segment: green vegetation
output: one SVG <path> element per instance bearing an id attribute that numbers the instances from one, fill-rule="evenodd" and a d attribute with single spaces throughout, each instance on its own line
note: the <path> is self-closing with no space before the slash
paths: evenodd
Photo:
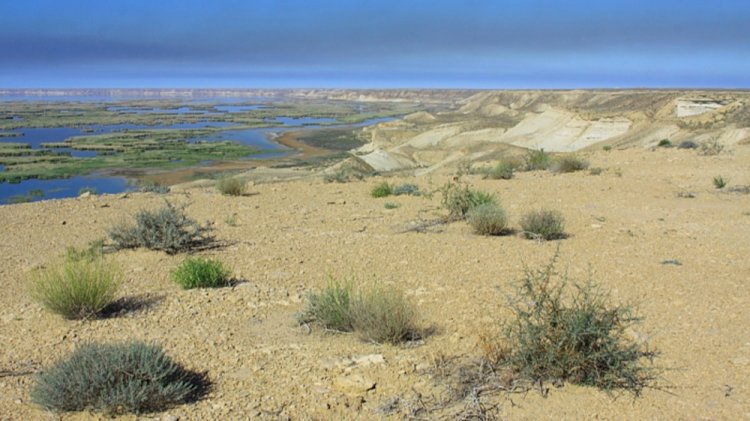
<path id="1" fill-rule="evenodd" d="M 449 212 L 447 220 L 461 220 L 465 218 L 468 211 L 473 208 L 483 204 L 496 204 L 497 200 L 493 195 L 485 192 L 472 190 L 468 185 L 462 185 L 456 182 L 449 182 L 439 190 L 442 193 L 441 206 Z"/>
<path id="2" fill-rule="evenodd" d="M 184 207 L 177 207 L 167 202 L 163 208 L 153 211 L 142 210 L 135 215 L 136 225 L 121 224 L 112 228 L 109 233 L 116 249 L 123 249 L 143 247 L 153 250 L 160 250 L 171 254 L 205 248 L 213 244 L 214 238 L 211 234 L 212 228 L 211 224 L 201 225 L 194 220 L 187 217 L 184 213 Z"/>
<path id="3" fill-rule="evenodd" d="M 316 322 L 327 329 L 345 332 L 357 331 L 363 339 L 379 343 L 385 342 L 394 344 L 419 338 L 420 330 L 417 326 L 417 313 L 413 304 L 398 290 L 374 284 L 365 289 L 355 288 L 353 281 L 349 280 L 339 281 L 331 278 L 322 291 L 308 295 L 305 309 L 298 319 L 300 323 Z"/>
<path id="4" fill-rule="evenodd" d="M 216 188 L 224 195 L 237 196 L 243 196 L 246 192 L 247 180 L 236 177 L 223 177 L 218 180 L 216 184 Z"/>
<path id="5" fill-rule="evenodd" d="M 66 259 L 60 263 L 54 263 L 48 267 L 34 272 L 31 277 L 30 291 L 33 298 L 49 310 L 68 319 L 84 319 L 96 316 L 115 300 L 116 293 L 119 288 L 123 275 L 121 269 L 114 263 L 105 259 L 93 251 L 69 249 Z"/>
<path id="6" fill-rule="evenodd" d="M 213 288 L 227 286 L 230 282 L 231 271 L 225 267 L 221 261 L 197 257 L 187 257 L 172 273 L 172 279 L 184 289 L 201 288 Z"/>
<path id="7" fill-rule="evenodd" d="M 722 189 L 726 186 L 728 182 L 726 179 L 719 175 L 720 176 L 715 176 L 713 179 L 713 185 L 714 185 L 716 189 Z"/>
<path id="8" fill-rule="evenodd" d="M 44 192 L 39 189 L 34 189 L 25 194 L 13 195 L 6 199 L 6 202 L 10 204 L 26 203 L 31 202 L 36 199 L 44 197 Z"/>
<path id="9" fill-rule="evenodd" d="M 385 181 L 378 184 L 371 190 L 370 195 L 374 198 L 380 198 L 389 196 L 393 194 L 393 186 Z"/>
<path id="10" fill-rule="evenodd" d="M 696 149 L 700 146 L 697 143 L 691 140 L 687 140 L 680 142 L 677 147 L 679 149 Z"/>
<path id="11" fill-rule="evenodd" d="M 158 346 L 135 342 L 117 344 L 103 344 L 91 343 L 80 346 L 72 355 L 39 374 L 31 394 L 32 401 L 45 409 L 57 411 L 79 411 L 91 409 L 113 415 L 125 413 L 145 413 L 163 410 L 178 404 L 196 400 L 207 391 L 208 382 L 202 375 L 187 371 L 168 357 Z"/>
<path id="12" fill-rule="evenodd" d="M 707 141 L 700 144 L 698 154 L 705 156 L 709 156 L 718 155 L 723 152 L 725 147 L 717 138 L 713 138 Z"/>
<path id="13" fill-rule="evenodd" d="M 641 320 L 630 306 L 611 306 L 609 296 L 590 280 L 584 284 L 574 283 L 570 289 L 568 277 L 558 275 L 554 269 L 557 256 L 545 267 L 538 270 L 526 269 L 524 278 L 517 283 L 515 294 L 508 302 L 513 318 L 504 324 L 504 330 L 495 343 L 482 348 L 489 351 L 486 357 L 497 365 L 511 370 L 515 377 L 537 383 L 545 381 L 565 381 L 580 385 L 593 386 L 607 391 L 621 389 L 637 395 L 655 380 L 654 371 L 644 365 L 644 359 L 650 359 L 657 354 L 631 339 L 632 331 Z"/>
<path id="14" fill-rule="evenodd" d="M 568 156 L 564 156 L 557 159 L 551 164 L 549 168 L 551 172 L 558 173 L 568 173 L 580 171 L 587 169 L 589 167 L 589 163 L 585 160 L 582 159 L 575 156 L 570 155 Z"/>
<path id="15" fill-rule="evenodd" d="M 551 156 L 542 149 L 538 150 L 532 150 L 528 152 L 525 158 L 525 168 L 527 171 L 548 170 L 552 162 Z"/>
<path id="16" fill-rule="evenodd" d="M 592 175 L 599 175 L 603 173 L 604 169 L 600 167 L 593 167 L 589 169 L 589 174 Z"/>
<path id="17" fill-rule="evenodd" d="M 420 196 L 421 194 L 419 187 L 415 184 L 408 183 L 404 183 L 397 186 L 393 188 L 393 194 L 397 196 L 403 195 L 416 196 Z"/>
<path id="18" fill-rule="evenodd" d="M 93 187 L 86 186 L 79 189 L 78 194 L 80 196 L 85 194 L 96 195 L 97 193 L 97 189 Z"/>
<path id="19" fill-rule="evenodd" d="M 400 206 L 400 204 L 392 202 L 387 202 L 384 204 L 384 208 L 389 210 L 399 208 Z"/>
<path id="20" fill-rule="evenodd" d="M 506 160 L 501 160 L 494 166 L 486 171 L 486 177 L 492 179 L 499 179 L 508 180 L 513 178 L 514 172 L 516 167 L 512 161 Z"/>
<path id="21" fill-rule="evenodd" d="M 525 237 L 531 239 L 552 240 L 565 238 L 564 225 L 564 219 L 561 213 L 556 211 L 541 209 L 543 210 L 533 211 L 528 213 L 521 219 L 520 223 Z"/>
<path id="22" fill-rule="evenodd" d="M 662 139 L 658 142 L 657 147 L 668 148 L 672 147 L 673 146 L 672 143 L 669 139 Z"/>
<path id="23" fill-rule="evenodd" d="M 165 194 L 170 192 L 170 187 L 165 185 L 159 184 L 158 182 L 147 180 L 139 180 L 136 184 L 138 191 L 143 192 L 147 192 L 161 194 Z"/>
<path id="24" fill-rule="evenodd" d="M 485 235 L 501 235 L 508 232 L 508 220 L 505 211 L 497 204 L 489 203 L 485 203 L 470 209 L 467 213 L 467 221 L 476 234 Z"/>
<path id="25" fill-rule="evenodd" d="M 603 148 L 603 150 L 608 152 L 612 150 L 612 146 L 610 145 L 604 145 Z"/>

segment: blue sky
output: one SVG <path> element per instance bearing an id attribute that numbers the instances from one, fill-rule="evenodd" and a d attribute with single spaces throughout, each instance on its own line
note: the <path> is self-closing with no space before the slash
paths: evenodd
<path id="1" fill-rule="evenodd" d="M 750 0 L 653 0 L 649 1 L 529 0 L 504 1 L 342 0 L 0 0 L 0 87 L 96 87 L 251 88 L 255 87 L 474 88 L 700 87 L 717 88 L 750 88 Z"/>

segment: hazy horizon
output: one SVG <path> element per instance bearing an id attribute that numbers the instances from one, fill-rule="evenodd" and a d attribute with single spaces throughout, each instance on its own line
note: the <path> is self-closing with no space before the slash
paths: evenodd
<path id="1" fill-rule="evenodd" d="M 341 0 L 312 3 L 295 0 L 224 1 L 172 0 L 159 1 L 28 0 L 0 5 L 0 52 L 4 65 L 0 69 L 0 88 L 53 89 L 258 89 L 329 88 L 372 89 L 680 89 L 750 89 L 750 32 L 745 28 L 750 14 L 750 3 L 734 0 L 717 2 L 665 0 L 628 4 L 612 1 L 576 0 L 564 3 L 552 0 L 447 2 L 414 0 L 405 4 L 391 0 L 350 2 Z"/>

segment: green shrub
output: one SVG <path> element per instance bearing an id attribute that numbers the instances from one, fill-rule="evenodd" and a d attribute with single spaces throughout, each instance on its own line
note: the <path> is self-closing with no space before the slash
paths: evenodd
<path id="1" fill-rule="evenodd" d="M 678 149 L 696 149 L 698 148 L 698 144 L 694 141 L 690 140 L 686 140 L 681 142 L 677 145 Z"/>
<path id="2" fill-rule="evenodd" d="M 467 220 L 469 224 L 473 229 L 475 233 L 482 235 L 500 235 L 506 233 L 508 229 L 508 221 L 505 211 L 497 204 L 486 203 L 475 207 L 469 210 L 467 214 Z"/>
<path id="3" fill-rule="evenodd" d="M 98 258 L 102 258 L 104 254 L 104 240 L 101 239 L 90 242 L 86 248 L 80 249 L 73 247 L 68 247 L 66 250 L 66 256 L 68 260 L 94 260 Z"/>
<path id="4" fill-rule="evenodd" d="M 459 220 L 464 219 L 467 213 L 472 208 L 487 203 L 496 205 L 497 201 L 493 195 L 485 192 L 472 190 L 468 185 L 464 185 L 454 182 L 450 182 L 440 189 L 441 194 L 442 192 L 441 206 L 449 212 L 448 220 Z"/>
<path id="5" fill-rule="evenodd" d="M 722 189 L 727 185 L 728 181 L 726 179 L 721 176 L 715 176 L 713 179 L 713 183 L 716 189 Z"/>
<path id="6" fill-rule="evenodd" d="M 559 212 L 555 211 L 542 209 L 543 210 L 533 211 L 528 213 L 521 219 L 520 223 L 525 237 L 531 239 L 537 239 L 550 240 L 565 238 L 564 227 L 564 218 Z"/>
<path id="7" fill-rule="evenodd" d="M 558 159 L 557 158 L 554 162 L 550 167 L 550 171 L 557 173 L 568 173 L 585 170 L 589 167 L 589 163 L 587 161 L 574 156 L 565 156 Z"/>
<path id="8" fill-rule="evenodd" d="M 79 189 L 78 194 L 79 196 L 82 195 L 86 194 L 95 195 L 97 194 L 97 189 L 93 187 L 86 186 Z"/>
<path id="9" fill-rule="evenodd" d="M 339 281 L 330 278 L 327 285 L 321 292 L 308 295 L 305 308 L 298 318 L 300 323 L 316 322 L 328 329 L 345 332 L 357 331 L 365 341 L 397 343 L 418 338 L 420 334 L 416 322 L 416 310 L 412 303 L 404 297 L 402 293 L 395 289 L 374 285 L 366 289 L 355 288 L 351 280 Z"/>
<path id="10" fill-rule="evenodd" d="M 499 179 L 508 180 L 513 178 L 515 168 L 512 162 L 502 160 L 493 167 L 488 170 L 486 174 L 487 178 L 494 179 Z"/>
<path id="11" fill-rule="evenodd" d="M 172 273 L 172 279 L 184 289 L 201 288 L 211 288 L 222 287 L 228 285 L 230 280 L 231 271 L 225 267 L 221 261 L 197 257 L 187 257 Z"/>
<path id="12" fill-rule="evenodd" d="M 384 205 L 385 209 L 390 209 L 388 210 L 399 208 L 400 206 L 400 204 L 392 202 L 386 202 Z"/>
<path id="13" fill-rule="evenodd" d="M 669 148 L 672 147 L 672 142 L 668 139 L 662 139 L 658 142 L 657 147 Z"/>
<path id="14" fill-rule="evenodd" d="M 525 158 L 525 169 L 528 171 L 543 170 L 547 170 L 550 166 L 552 162 L 551 156 L 542 149 L 537 150 L 532 150 L 528 152 Z"/>
<path id="15" fill-rule="evenodd" d="M 110 304 L 114 302 L 116 293 L 119 288 L 122 277 L 122 271 L 117 265 L 99 256 L 89 255 L 84 252 L 69 252 L 68 257 L 61 263 L 56 263 L 47 268 L 32 273 L 30 289 L 32 297 L 47 309 L 68 319 L 82 319 L 95 317 Z"/>
<path id="16" fill-rule="evenodd" d="M 72 355 L 39 374 L 30 396 L 33 402 L 48 410 L 65 411 L 79 411 L 91 409 L 111 414 L 154 412 L 197 399 L 208 387 L 207 382 L 200 374 L 189 372 L 174 362 L 157 346 L 134 342 L 121 344 L 100 344 L 92 343 L 80 346 Z"/>
<path id="17" fill-rule="evenodd" d="M 358 332 L 363 339 L 379 343 L 385 342 L 394 344 L 419 338 L 420 334 L 416 323 L 417 313 L 413 304 L 399 290 L 375 284 L 364 290 L 358 290 L 350 302 L 349 312 L 354 330 Z"/>
<path id="18" fill-rule="evenodd" d="M 389 196 L 393 194 L 393 186 L 386 182 L 381 182 L 372 189 L 370 193 L 372 197 L 376 198 L 380 198 Z"/>
<path id="19" fill-rule="evenodd" d="M 403 195 L 416 196 L 420 196 L 421 193 L 419 187 L 415 184 L 408 183 L 404 183 L 397 186 L 393 189 L 393 194 L 397 196 Z"/>
<path id="20" fill-rule="evenodd" d="M 608 295 L 590 281 L 583 284 L 573 283 L 572 291 L 568 287 L 568 279 L 553 272 L 556 258 L 542 270 L 526 270 L 524 278 L 517 283 L 515 295 L 510 298 L 509 306 L 514 316 L 506 324 L 497 346 L 484 348 L 494 350 L 493 355 L 486 355 L 492 361 L 513 371 L 516 376 L 537 383 L 544 381 L 566 381 L 576 384 L 592 386 L 606 390 L 623 389 L 637 395 L 655 379 L 653 370 L 645 366 L 643 360 L 652 358 L 656 353 L 629 339 L 630 331 L 640 320 L 629 306 L 614 306 L 610 304 Z"/>
<path id="21" fill-rule="evenodd" d="M 154 211 L 141 210 L 135 215 L 136 226 L 121 224 L 114 227 L 110 230 L 109 235 L 113 242 L 116 249 L 122 249 L 143 247 L 153 250 L 160 250 L 170 254 L 208 247 L 214 241 L 214 237 L 210 234 L 212 230 L 211 224 L 201 225 L 194 220 L 187 217 L 184 213 L 184 207 L 177 207 L 167 202 L 165 207 Z"/>
<path id="22" fill-rule="evenodd" d="M 603 150 L 608 152 L 612 150 L 612 146 L 610 145 L 605 145 L 604 147 L 603 145 Z"/>
<path id="23" fill-rule="evenodd" d="M 216 187 L 223 195 L 237 196 L 245 195 L 246 191 L 247 181 L 236 177 L 224 177 L 217 180 Z"/>

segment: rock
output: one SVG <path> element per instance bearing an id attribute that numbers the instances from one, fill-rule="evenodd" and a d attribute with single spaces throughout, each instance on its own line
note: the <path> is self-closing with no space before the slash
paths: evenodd
<path id="1" fill-rule="evenodd" d="M 336 378 L 333 382 L 334 389 L 335 388 L 343 393 L 359 395 L 367 392 L 376 388 L 376 382 L 361 375 L 357 374 L 351 374 Z"/>

